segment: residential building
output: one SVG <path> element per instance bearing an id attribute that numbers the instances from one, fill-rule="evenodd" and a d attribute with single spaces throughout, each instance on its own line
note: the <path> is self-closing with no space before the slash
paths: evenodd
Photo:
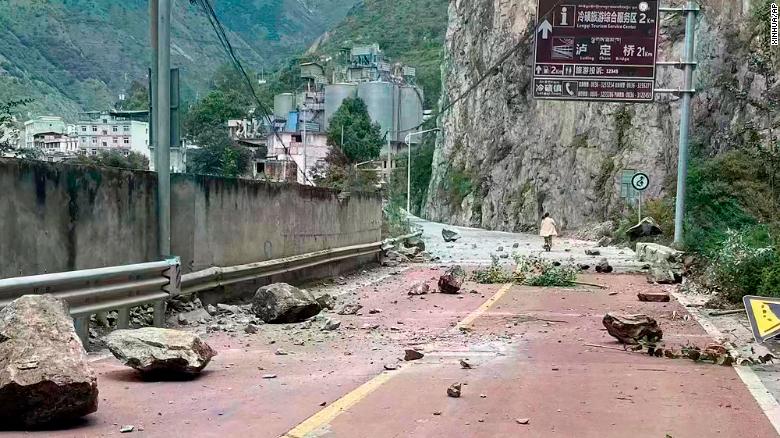
<path id="1" fill-rule="evenodd" d="M 62 117 L 56 116 L 39 116 L 39 117 L 29 120 L 24 123 L 24 142 L 19 146 L 23 148 L 30 149 L 35 148 L 35 135 L 42 133 L 49 133 L 66 134 L 66 126 Z"/>
<path id="2" fill-rule="evenodd" d="M 299 129 L 294 132 L 281 132 L 268 134 L 267 143 L 267 157 L 265 162 L 256 162 L 253 172 L 256 178 L 270 177 L 269 179 L 278 180 L 270 171 L 272 165 L 275 169 L 281 167 L 276 163 L 291 161 L 295 163 L 294 169 L 296 173 L 295 179 L 291 175 L 287 175 L 282 179 L 286 181 L 293 180 L 301 184 L 312 185 L 311 178 L 314 170 L 319 164 L 323 163 L 329 152 L 330 148 L 327 144 L 327 134 L 323 132 L 304 132 Z M 305 169 L 305 177 L 303 172 L 297 169 Z M 287 169 L 293 169 L 293 167 L 283 167 Z"/>
<path id="3" fill-rule="evenodd" d="M 88 155 L 97 155 L 99 151 L 117 151 L 126 155 L 131 151 L 142 154 L 151 160 L 151 153 L 149 145 L 149 124 L 144 122 L 107 112 L 89 112 L 80 114 L 78 123 L 76 124 L 79 141 L 79 149 Z"/>
<path id="4" fill-rule="evenodd" d="M 34 147 L 42 152 L 46 156 L 60 156 L 64 157 L 76 155 L 79 151 L 78 138 L 69 136 L 65 134 L 54 132 L 37 133 L 34 137 Z"/>

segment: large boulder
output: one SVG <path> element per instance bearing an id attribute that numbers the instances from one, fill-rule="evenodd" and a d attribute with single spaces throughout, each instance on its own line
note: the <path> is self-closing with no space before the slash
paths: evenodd
<path id="1" fill-rule="evenodd" d="M 442 236 L 445 242 L 454 242 L 458 240 L 461 236 L 455 231 L 446 228 L 442 228 Z"/>
<path id="2" fill-rule="evenodd" d="M 625 315 L 613 313 L 607 313 L 603 319 L 603 323 L 609 334 L 619 340 L 621 343 L 634 345 L 643 342 L 655 343 L 662 339 L 663 333 L 655 320 L 649 316 L 641 314 L 631 315 Z"/>
<path id="3" fill-rule="evenodd" d="M 439 278 L 438 286 L 441 293 L 450 294 L 458 294 L 466 278 L 466 274 L 463 268 L 459 265 L 454 265 L 446 270 L 444 274 Z"/>
<path id="4" fill-rule="evenodd" d="M 291 323 L 303 321 L 318 314 L 322 310 L 322 306 L 310 292 L 304 289 L 300 289 L 285 283 L 278 283 L 262 287 L 256 291 L 252 304 L 252 310 L 256 316 L 267 323 Z"/>
<path id="5" fill-rule="evenodd" d="M 145 373 L 174 374 L 194 375 L 200 373 L 217 353 L 210 346 L 193 333 L 163 328 L 148 327 L 135 330 L 118 330 L 111 333 L 106 340 L 107 345 L 114 356 L 128 366 Z"/>
<path id="6" fill-rule="evenodd" d="M 49 295 L 26 295 L 14 301 L 0 311 L 0 407 L 0 428 L 13 427 L 33 427 L 75 419 L 96 411 L 98 406 L 97 377 L 89 365 L 87 355 L 75 331 L 65 303 Z"/>
<path id="7" fill-rule="evenodd" d="M 632 240 L 636 240 L 642 237 L 650 237 L 659 235 L 663 234 L 661 229 L 652 218 L 646 217 L 636 225 L 630 228 L 626 231 L 626 235 Z"/>

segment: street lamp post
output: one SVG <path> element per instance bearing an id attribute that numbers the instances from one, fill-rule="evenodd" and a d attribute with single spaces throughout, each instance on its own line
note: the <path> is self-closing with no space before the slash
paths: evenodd
<path id="1" fill-rule="evenodd" d="M 442 130 L 439 128 L 430 129 L 418 132 L 410 133 L 406 135 L 405 142 L 407 146 L 408 163 L 407 164 L 407 201 L 406 210 L 408 214 L 411 214 L 410 208 L 411 186 L 411 146 L 410 142 L 412 136 L 418 135 L 422 135 L 429 132 L 440 131 Z"/>

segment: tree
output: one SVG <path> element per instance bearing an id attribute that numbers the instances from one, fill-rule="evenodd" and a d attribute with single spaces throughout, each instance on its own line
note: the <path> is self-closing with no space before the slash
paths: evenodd
<path id="1" fill-rule="evenodd" d="M 250 163 L 251 153 L 248 149 L 235 145 L 224 131 L 217 129 L 203 131 L 194 141 L 202 148 L 189 152 L 187 163 L 187 170 L 191 173 L 231 177 L 238 177 L 246 174 Z"/>
<path id="2" fill-rule="evenodd" d="M 226 124 L 229 119 L 242 119 L 248 114 L 248 108 L 242 104 L 237 98 L 236 93 L 219 90 L 214 90 L 199 101 L 188 111 L 184 120 L 184 128 L 185 136 L 193 139 L 208 131 L 220 129 L 226 132 L 227 128 Z"/>
<path id="3" fill-rule="evenodd" d="M 149 159 L 144 155 L 134 151 L 130 151 L 127 156 L 117 151 L 102 151 L 97 155 L 91 155 L 81 154 L 69 161 L 70 163 L 101 167 L 110 167 L 134 170 L 149 170 Z"/>
<path id="4" fill-rule="evenodd" d="M 19 148 L 17 143 L 19 139 L 18 137 L 19 133 L 14 124 L 13 110 L 18 107 L 26 105 L 32 102 L 32 99 L 19 99 L 21 100 L 8 101 L 4 102 L 0 101 L 0 156 L 8 155 L 24 159 L 38 159 L 40 156 L 40 151 L 36 149 Z"/>
<path id="5" fill-rule="evenodd" d="M 346 98 L 331 119 L 327 136 L 328 144 L 335 149 L 340 149 L 350 164 L 378 159 L 383 142 L 380 125 L 372 122 L 365 104 L 361 98 Z M 343 146 L 342 143 L 342 131 L 343 133 Z"/>
<path id="6" fill-rule="evenodd" d="M 139 81 L 133 81 L 126 92 L 126 100 L 117 102 L 115 106 L 118 110 L 132 111 L 149 110 L 150 105 L 149 100 L 149 91 L 146 85 Z"/>

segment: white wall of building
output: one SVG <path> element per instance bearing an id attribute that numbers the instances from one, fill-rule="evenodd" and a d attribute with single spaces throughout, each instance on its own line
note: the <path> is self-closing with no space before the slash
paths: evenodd
<path id="1" fill-rule="evenodd" d="M 303 132 L 296 133 L 282 132 L 278 134 L 282 141 L 273 134 L 269 134 L 267 141 L 268 147 L 268 158 L 279 160 L 294 160 L 300 170 L 306 168 L 306 175 L 311 179 L 312 172 L 319 162 L 323 161 L 326 157 L 330 149 L 327 143 L 327 137 L 326 133 L 307 133 L 305 147 L 303 141 Z M 297 179 L 299 184 L 312 184 L 304 176 L 302 172 L 298 172 Z M 287 145 L 287 151 L 283 147 Z"/>
<path id="2" fill-rule="evenodd" d="M 126 154 L 132 151 L 138 152 L 151 159 L 151 155 L 148 142 L 149 132 L 148 123 L 118 118 L 106 113 L 98 114 L 89 114 L 89 118 L 83 117 L 76 125 L 76 130 L 79 140 L 79 148 L 88 155 L 96 155 L 101 151 L 108 151 L 115 150 Z"/>
<path id="3" fill-rule="evenodd" d="M 62 117 L 54 116 L 42 116 L 29 120 L 24 123 L 24 140 L 20 146 L 24 148 L 31 149 L 35 147 L 34 135 L 42 133 L 49 132 L 64 134 L 66 131 L 66 127 Z"/>

